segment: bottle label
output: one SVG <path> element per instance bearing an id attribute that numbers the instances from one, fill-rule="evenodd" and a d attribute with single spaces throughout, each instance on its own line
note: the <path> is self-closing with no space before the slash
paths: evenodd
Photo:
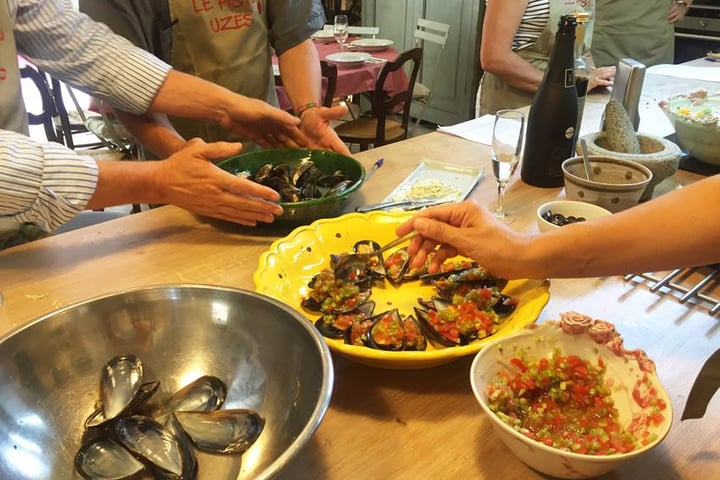
<path id="1" fill-rule="evenodd" d="M 569 139 L 573 137 L 575 132 L 575 131 L 574 127 L 571 126 L 566 129 L 564 134 L 566 139 Z"/>
<path id="2" fill-rule="evenodd" d="M 574 70 L 575 69 L 571 68 L 565 70 L 564 81 L 564 87 L 567 88 L 576 88 L 575 85 L 575 77 Z"/>

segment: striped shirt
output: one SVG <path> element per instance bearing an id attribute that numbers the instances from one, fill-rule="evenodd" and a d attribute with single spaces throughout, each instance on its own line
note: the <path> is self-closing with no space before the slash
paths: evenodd
<path id="1" fill-rule="evenodd" d="M 537 40 L 545 28 L 549 20 L 550 14 L 550 5 L 549 0 L 529 0 L 518 29 L 514 38 L 512 46 L 513 51 L 521 50 L 534 44 Z"/>
<path id="2" fill-rule="evenodd" d="M 113 106 L 132 113 L 142 113 L 146 111 L 166 77 L 170 67 L 152 55 L 131 45 L 126 39 L 115 35 L 106 27 L 71 9 L 68 2 L 57 0 L 6 0 L 16 43 L 0 42 L 0 49 L 13 49 L 14 54 L 23 55 L 40 68 L 84 92 L 105 100 Z M 0 120 L 0 220 L 11 218 L 20 223 L 31 222 L 50 232 L 65 223 L 85 208 L 95 189 L 97 182 L 97 166 L 91 157 L 81 156 L 58 144 L 40 144 L 23 135 L 8 131 Z M 0 83 L 0 98 L 7 94 Z M 2 58 L 10 58 L 9 52 L 3 52 Z"/>

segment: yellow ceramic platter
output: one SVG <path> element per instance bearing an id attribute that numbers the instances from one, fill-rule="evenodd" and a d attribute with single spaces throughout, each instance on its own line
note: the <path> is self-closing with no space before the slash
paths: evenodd
<path id="1" fill-rule="evenodd" d="M 309 290 L 307 285 L 310 279 L 329 264 L 331 254 L 351 251 L 353 244 L 360 240 L 374 240 L 382 245 L 394 239 L 396 227 L 413 214 L 404 212 L 371 212 L 366 214 L 353 213 L 334 218 L 318 220 L 309 225 L 298 227 L 285 237 L 274 242 L 269 249 L 260 256 L 258 268 L 254 274 L 254 281 L 257 292 L 270 296 L 296 309 L 314 322 L 320 315 L 306 310 L 301 305 Z M 341 340 L 325 338 L 330 349 L 359 363 L 376 367 L 396 369 L 414 369 L 430 367 L 450 362 L 460 357 L 475 354 L 488 342 L 517 331 L 536 320 L 549 299 L 548 281 L 535 280 L 512 280 L 502 292 L 519 299 L 518 307 L 504 322 L 495 334 L 464 346 L 441 348 L 429 344 L 427 351 L 415 352 L 393 352 L 348 345 Z M 384 285 L 378 284 L 373 286 L 371 299 L 376 302 L 375 313 L 395 308 L 406 314 L 412 314 L 418 298 L 431 298 L 435 292 L 434 287 L 422 284 L 418 281 L 407 282 L 395 287 L 386 281 Z"/>

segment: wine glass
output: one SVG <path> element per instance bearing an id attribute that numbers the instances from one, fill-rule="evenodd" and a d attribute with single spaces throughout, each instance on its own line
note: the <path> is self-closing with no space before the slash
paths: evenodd
<path id="1" fill-rule="evenodd" d="M 340 46 L 341 50 L 345 50 L 345 43 L 348 37 L 348 19 L 346 15 L 336 15 L 334 18 L 334 22 L 333 31 L 334 37 Z"/>
<path id="2" fill-rule="evenodd" d="M 497 182 L 498 194 L 497 206 L 492 212 L 496 217 L 509 223 L 515 219 L 504 210 L 504 197 L 505 189 L 518 164 L 523 141 L 525 117 L 523 112 L 515 110 L 499 110 L 496 114 L 493 130 L 492 145 L 492 159 L 493 173 Z"/>

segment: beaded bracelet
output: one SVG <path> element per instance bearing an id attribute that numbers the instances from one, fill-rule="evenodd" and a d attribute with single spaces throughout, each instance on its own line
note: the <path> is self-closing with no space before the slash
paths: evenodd
<path id="1" fill-rule="evenodd" d="M 316 108 L 319 107 L 319 104 L 315 102 L 310 102 L 306 104 L 305 104 L 297 109 L 296 113 L 297 117 L 302 117 L 302 114 L 306 111 L 312 108 Z"/>

